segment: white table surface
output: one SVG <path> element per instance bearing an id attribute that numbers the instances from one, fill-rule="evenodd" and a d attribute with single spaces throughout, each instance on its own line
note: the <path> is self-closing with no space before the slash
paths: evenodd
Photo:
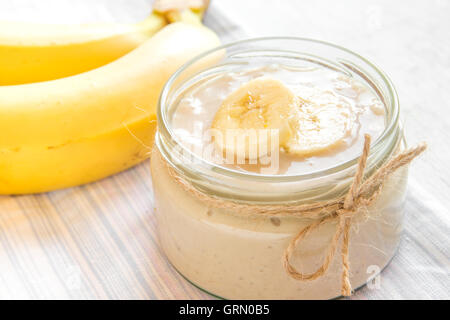
<path id="1" fill-rule="evenodd" d="M 428 152 L 411 165 L 404 237 L 398 253 L 389 266 L 381 275 L 381 288 L 374 290 L 367 287 L 357 292 L 353 299 L 450 299 L 450 291 L 450 120 L 450 0 L 418 1 L 396 0 L 363 1 L 351 0 L 334 1 L 330 0 L 267 1 L 247 0 L 213 0 L 206 18 L 205 23 L 217 32 L 224 42 L 256 36 L 285 35 L 321 39 L 341 45 L 357 52 L 379 65 L 393 80 L 400 98 L 403 120 L 409 145 L 425 140 L 429 145 Z M 152 1 L 140 0 L 13 0 L 0 0 L 0 20 L 31 21 L 41 21 L 59 23 L 73 23 L 99 21 L 136 21 L 145 17 L 150 10 Z M 33 295 L 22 294 L 19 288 L 20 277 L 12 270 L 4 268 L 0 277 L 0 298 L 28 297 L 37 298 L 54 298 L 58 296 L 39 287 L 45 285 L 46 274 L 38 274 L 40 282 L 32 284 Z M 140 295 L 128 292 L 106 295 L 115 298 L 193 298 L 208 298 L 204 294 L 192 295 Z M 10 208 L 13 201 L 21 202 L 22 209 L 29 203 L 40 202 L 39 195 L 16 199 L 0 197 L 0 215 Z M 21 231 L 0 223 L 0 240 L 19 235 Z M 139 166 L 129 172 L 119 175 L 112 179 L 137 179 L 143 167 Z M 185 292 L 193 292 L 197 289 L 178 279 Z M 69 298 L 96 298 L 95 294 L 68 295 Z M 49 199 L 64 195 L 64 200 L 69 190 L 48 195 Z M 99 184 L 93 184 L 75 192 L 86 192 Z M 0 251 L 0 265 L 9 258 Z M 164 264 L 164 268 L 170 268 L 169 264 Z M 148 191 L 148 186 L 142 187 Z"/>

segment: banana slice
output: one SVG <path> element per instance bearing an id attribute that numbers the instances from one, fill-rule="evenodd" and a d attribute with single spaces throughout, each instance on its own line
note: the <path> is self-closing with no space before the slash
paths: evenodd
<path id="1" fill-rule="evenodd" d="M 317 89 L 299 92 L 300 97 L 296 95 L 279 81 L 268 78 L 257 78 L 243 85 L 225 99 L 216 114 L 211 127 L 218 132 L 213 133 L 215 145 L 227 156 L 238 157 L 238 159 L 257 159 L 267 155 L 276 147 L 277 151 L 281 149 L 288 153 L 301 157 L 307 157 L 326 153 L 346 144 L 346 138 L 350 136 L 354 125 L 357 121 L 355 112 L 347 101 L 338 97 L 332 92 Z M 267 129 L 271 129 L 277 132 L 275 136 L 271 135 Z"/>
<path id="2" fill-rule="evenodd" d="M 284 144 L 294 135 L 288 123 L 294 109 L 297 99 L 291 90 L 290 90 L 279 81 L 267 78 L 258 78 L 248 82 L 229 95 L 224 101 L 214 117 L 211 129 L 218 131 L 213 134 L 215 144 L 224 154 L 247 159 L 256 159 L 268 154 L 272 149 L 275 142 L 274 138 L 278 137 L 280 146 Z"/>
<path id="3" fill-rule="evenodd" d="M 339 98 L 329 91 L 323 91 L 317 90 L 314 94 L 306 99 L 301 99 L 302 103 L 296 108 L 294 117 L 291 117 L 290 124 L 293 135 L 283 146 L 287 152 L 293 154 L 304 157 L 317 155 L 331 151 L 346 144 L 346 138 L 351 134 L 353 125 L 356 121 L 356 116 L 350 104 L 344 100 Z"/>

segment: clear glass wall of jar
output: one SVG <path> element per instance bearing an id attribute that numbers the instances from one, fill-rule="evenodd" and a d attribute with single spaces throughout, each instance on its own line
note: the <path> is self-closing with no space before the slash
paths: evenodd
<path id="1" fill-rule="evenodd" d="M 183 276 L 202 289 L 217 296 L 230 299 L 328 299 L 340 296 L 342 263 L 337 254 L 325 275 L 313 281 L 299 281 L 290 277 L 283 268 L 282 256 L 291 239 L 299 230 L 312 223 L 311 219 L 299 217 L 269 217 L 245 215 L 230 210 L 210 208 L 178 184 L 168 172 L 167 164 L 194 187 L 205 193 L 221 198 L 252 204 L 308 203 L 333 199 L 347 191 L 355 173 L 358 157 L 324 170 L 301 175 L 270 176 L 231 170 L 200 159 L 182 146 L 172 131 L 171 120 L 177 102 L 185 88 L 209 75 L 246 68 L 247 62 L 262 59 L 274 62 L 286 62 L 304 60 L 326 66 L 361 80 L 376 93 L 386 107 L 386 126 L 384 132 L 373 142 L 366 171 L 370 172 L 379 167 L 397 150 L 404 147 L 402 130 L 398 119 L 399 111 L 398 99 L 392 83 L 380 69 L 357 54 L 329 43 L 299 38 L 266 38 L 239 42 L 210 51 L 188 63 L 171 78 L 162 92 L 158 112 L 158 130 L 155 140 L 157 151 L 151 157 L 151 166 L 156 212 L 161 246 L 171 263 Z M 395 253 L 401 235 L 407 175 L 407 167 L 397 170 L 385 183 L 382 193 L 369 208 L 369 213 L 354 222 L 350 236 L 350 280 L 353 288 L 358 288 L 386 266 Z M 295 252 L 291 260 L 293 265 L 305 272 L 313 272 L 320 266 L 337 224 L 331 222 L 313 232 Z"/>

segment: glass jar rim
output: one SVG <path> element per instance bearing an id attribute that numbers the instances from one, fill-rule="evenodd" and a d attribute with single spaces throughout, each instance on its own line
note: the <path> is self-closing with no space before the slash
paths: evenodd
<path id="1" fill-rule="evenodd" d="M 258 37 L 233 42 L 210 49 L 188 61 L 171 76 L 162 89 L 157 106 L 157 116 L 158 128 L 156 144 L 163 156 L 168 160 L 166 155 L 162 152 L 158 137 L 160 135 L 171 137 L 175 145 L 179 147 L 191 157 L 195 158 L 201 164 L 207 166 L 217 174 L 226 176 L 230 178 L 249 179 L 253 181 L 261 181 L 273 183 L 280 182 L 290 182 L 307 180 L 334 174 L 356 166 L 361 154 L 334 166 L 312 172 L 301 174 L 271 175 L 230 169 L 208 161 L 202 158 L 184 146 L 176 137 L 170 126 L 166 111 L 169 108 L 164 108 L 166 102 L 171 88 L 180 75 L 187 69 L 204 58 L 219 51 L 241 45 L 261 42 L 266 41 L 290 41 L 309 42 L 330 47 L 344 52 L 360 60 L 370 66 L 381 78 L 388 90 L 390 100 L 392 116 L 389 118 L 383 131 L 371 145 L 371 151 L 368 158 L 369 162 L 377 152 L 381 149 L 385 141 L 394 134 L 399 125 L 399 116 L 400 110 L 398 96 L 394 86 L 388 75 L 375 64 L 361 55 L 343 47 L 329 42 L 302 37 Z M 183 169 L 176 166 L 177 170 Z"/>

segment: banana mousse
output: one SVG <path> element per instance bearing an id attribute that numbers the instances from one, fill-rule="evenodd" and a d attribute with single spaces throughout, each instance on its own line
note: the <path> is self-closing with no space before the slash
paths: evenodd
<path id="1" fill-rule="evenodd" d="M 394 254 L 401 233 L 407 169 L 399 169 L 384 182 L 382 191 L 352 218 L 349 234 L 348 250 L 339 242 L 330 254 L 331 244 L 340 225 L 339 219 L 319 220 L 331 212 L 319 207 L 305 215 L 283 209 L 283 205 L 321 204 L 333 211 L 333 201 L 346 195 L 354 178 L 357 164 L 370 134 L 374 151 L 368 159 L 366 172 L 373 172 L 403 146 L 401 130 L 396 127 L 388 137 L 385 132 L 391 121 L 392 106 L 377 86 L 357 74 L 308 59 L 274 58 L 246 58 L 253 55 L 244 50 L 218 66 L 197 74 L 179 87 L 167 89 L 168 95 L 162 94 L 156 149 L 152 154 L 151 166 L 160 244 L 172 265 L 191 282 L 208 292 L 226 299 L 330 299 L 341 295 L 343 264 L 341 257 L 348 251 L 349 281 L 353 290 L 369 282 L 387 265 Z"/>
<path id="2" fill-rule="evenodd" d="M 175 135 L 183 145 L 200 156 L 227 167 L 238 170 L 277 174 L 304 174 L 328 168 L 357 156 L 361 151 L 365 134 L 370 134 L 375 140 L 385 128 L 384 106 L 374 93 L 356 80 L 327 68 L 313 66 L 297 68 L 280 65 L 269 65 L 217 76 L 195 85 L 184 93 L 174 114 L 172 124 Z M 266 157 L 274 145 L 279 146 L 270 157 Z M 271 137 L 272 131 L 277 137 Z"/>

